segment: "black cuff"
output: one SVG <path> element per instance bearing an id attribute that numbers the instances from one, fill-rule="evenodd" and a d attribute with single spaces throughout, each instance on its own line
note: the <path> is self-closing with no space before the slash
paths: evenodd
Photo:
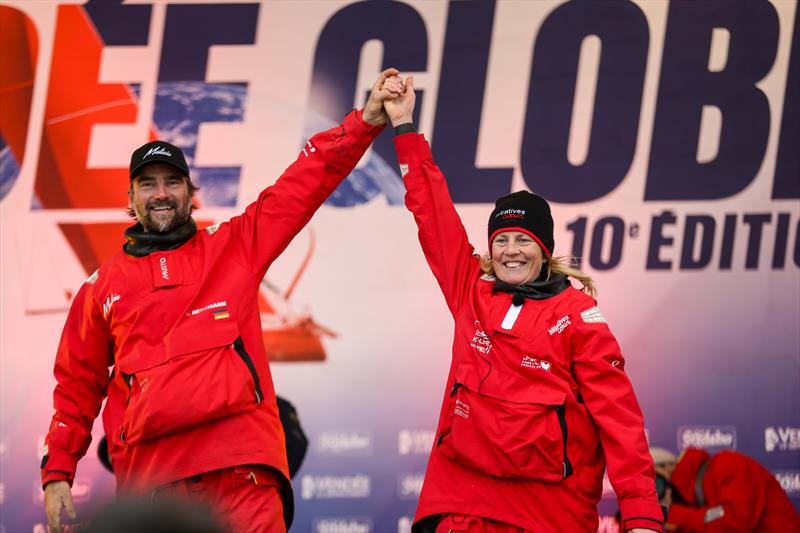
<path id="1" fill-rule="evenodd" d="M 415 132 L 417 131 L 413 123 L 414 122 L 407 122 L 394 127 L 395 135 L 399 135 L 407 133 Z"/>

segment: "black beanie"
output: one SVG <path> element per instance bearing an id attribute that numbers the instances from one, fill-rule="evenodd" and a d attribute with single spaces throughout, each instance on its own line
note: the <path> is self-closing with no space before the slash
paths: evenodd
<path id="1" fill-rule="evenodd" d="M 132 153 L 129 169 L 130 173 L 130 180 L 134 179 L 138 170 L 145 165 L 157 162 L 165 163 L 171 165 L 179 170 L 189 179 L 189 168 L 187 164 L 182 150 L 176 146 L 167 142 L 158 140 L 149 142 L 143 145 Z"/>
<path id="2" fill-rule="evenodd" d="M 488 224 L 489 247 L 491 251 L 492 242 L 498 233 L 505 231 L 518 231 L 528 234 L 541 246 L 544 253 L 548 258 L 552 256 L 554 245 L 553 229 L 554 225 L 549 205 L 545 199 L 527 191 L 518 191 L 502 197 L 496 200 L 495 207 L 490 216 Z"/>

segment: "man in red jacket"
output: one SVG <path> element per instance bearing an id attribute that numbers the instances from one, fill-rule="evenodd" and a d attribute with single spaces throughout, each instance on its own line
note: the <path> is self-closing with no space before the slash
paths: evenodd
<path id="1" fill-rule="evenodd" d="M 656 465 L 657 474 L 670 481 L 662 502 L 670 507 L 665 529 L 685 533 L 756 533 L 800 532 L 800 517 L 782 488 L 773 475 L 753 459 L 741 453 L 730 450 L 722 451 L 712 456 L 705 450 L 690 447 L 678 458 L 677 463 L 664 462 Z"/>
<path id="2" fill-rule="evenodd" d="M 339 126 L 311 137 L 294 163 L 240 215 L 199 232 L 191 215 L 196 187 L 191 183 L 189 168 L 180 149 L 163 141 L 148 142 L 133 153 L 130 165 L 130 211 L 138 223 L 125 231 L 125 247 L 84 283 L 72 304 L 62 335 L 55 363 L 54 415 L 46 438 L 41 471 L 50 530 L 60 531 L 62 509 L 75 516 L 70 489 L 79 459 L 85 454 L 91 439 L 91 428 L 106 397 L 103 421 L 119 491 L 191 498 L 206 503 L 222 515 L 234 531 L 284 532 L 292 522 L 293 507 L 285 447 L 271 377 L 261 335 L 257 293 L 267 269 L 335 188 L 350 173 L 386 122 L 382 101 L 398 94 L 402 87 L 390 78 L 397 70 L 389 68 L 378 77 L 364 109 L 351 112 Z"/>

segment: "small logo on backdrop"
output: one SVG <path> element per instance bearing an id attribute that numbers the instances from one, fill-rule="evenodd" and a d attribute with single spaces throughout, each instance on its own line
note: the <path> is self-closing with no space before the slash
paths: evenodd
<path id="1" fill-rule="evenodd" d="M 314 533 L 370 533 L 372 530 L 372 523 L 371 519 L 364 517 L 333 517 L 329 518 L 319 518 L 314 520 L 312 527 Z"/>
<path id="2" fill-rule="evenodd" d="M 476 331 L 470 344 L 472 348 L 483 354 L 488 354 L 491 349 L 491 341 L 484 331 L 479 321 L 477 319 L 475 322 Z"/>
<path id="3" fill-rule="evenodd" d="M 736 449 L 736 429 L 732 426 L 686 426 L 678 428 L 678 449 L 682 450 L 690 447 L 703 448 L 712 452 L 724 449 Z"/>
<path id="4" fill-rule="evenodd" d="M 435 432 L 428 430 L 401 430 L 398 434 L 398 451 L 399 455 L 419 454 L 427 454 L 431 450 L 435 436 Z"/>
<path id="5" fill-rule="evenodd" d="M 775 478 L 789 497 L 795 497 L 800 495 L 800 471 L 796 470 L 790 470 L 788 471 L 777 471 L 773 472 Z"/>
<path id="6" fill-rule="evenodd" d="M 800 450 L 800 428 L 794 427 L 767 427 L 765 430 L 765 448 L 767 452 L 780 451 L 793 451 Z"/>
<path id="7" fill-rule="evenodd" d="M 362 474 L 347 476 L 319 475 L 304 475 L 301 479 L 301 496 L 303 500 L 318 499 L 347 499 L 366 498 L 370 496 L 371 492 L 371 480 L 370 476 Z"/>
<path id="8" fill-rule="evenodd" d="M 468 420 L 469 416 L 470 406 L 464 402 L 460 400 L 456 400 L 455 405 L 454 414 Z"/>
<path id="9" fill-rule="evenodd" d="M 403 516 L 398 519 L 397 529 L 398 533 L 411 533 L 411 528 L 413 524 L 413 519 L 409 516 Z"/>
<path id="10" fill-rule="evenodd" d="M 412 474 L 404 474 L 399 476 L 397 490 L 398 488 L 398 497 L 402 499 L 418 499 L 420 494 L 424 478 L 424 474 L 420 473 L 416 473 Z"/>
<path id="11" fill-rule="evenodd" d="M 103 305 L 103 315 L 104 319 L 107 319 L 113 305 L 116 301 L 120 300 L 120 294 L 113 293 L 108 296 Z"/>
<path id="12" fill-rule="evenodd" d="M 607 323 L 607 321 L 599 309 L 600 308 L 596 306 L 581 312 L 581 317 L 585 323 Z"/>
<path id="13" fill-rule="evenodd" d="M 551 367 L 551 363 L 547 361 L 528 356 L 523 356 L 521 363 L 521 366 L 528 368 L 537 369 L 543 370 L 549 372 Z"/>
<path id="14" fill-rule="evenodd" d="M 161 146 L 157 146 L 150 149 L 144 154 L 142 158 L 143 160 L 149 157 L 159 155 L 164 155 L 168 157 L 172 157 L 172 152 Z"/>
<path id="15" fill-rule="evenodd" d="M 373 437 L 372 433 L 368 431 L 359 430 L 357 431 L 347 431 L 325 432 L 321 433 L 316 443 L 316 450 L 319 454 L 328 455 L 356 455 L 371 452 L 373 447 Z"/>
<path id="16" fill-rule="evenodd" d="M 548 331 L 551 336 L 557 333 L 561 333 L 565 328 L 571 324 L 569 316 L 565 315 L 558 320 L 555 325 L 552 326 Z"/>

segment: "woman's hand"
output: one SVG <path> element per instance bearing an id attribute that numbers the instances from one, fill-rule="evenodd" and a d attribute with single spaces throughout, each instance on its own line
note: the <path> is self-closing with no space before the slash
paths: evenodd
<path id="1" fill-rule="evenodd" d="M 415 93 L 413 87 L 413 76 L 409 75 L 403 82 L 399 76 L 395 76 L 386 82 L 392 81 L 394 83 L 400 82 L 403 87 L 402 92 L 396 97 L 383 100 L 383 106 L 393 126 L 395 127 L 401 124 L 413 122 L 413 113 L 415 105 Z"/>
<path id="2" fill-rule="evenodd" d="M 384 109 L 383 104 L 389 99 L 399 97 L 404 89 L 402 82 L 398 76 L 399 72 L 396 68 L 390 68 L 383 71 L 379 76 L 373 86 L 370 95 L 362 113 L 362 117 L 364 121 L 374 126 L 381 126 L 386 124 L 388 118 Z"/>

